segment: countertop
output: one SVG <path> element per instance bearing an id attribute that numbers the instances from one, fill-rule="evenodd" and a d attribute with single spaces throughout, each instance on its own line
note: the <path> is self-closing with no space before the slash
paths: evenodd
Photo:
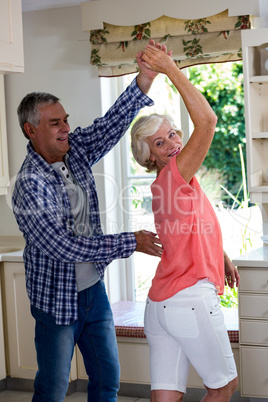
<path id="1" fill-rule="evenodd" d="M 267 268 L 268 266 L 268 245 L 263 244 L 263 247 L 261 247 L 232 260 L 232 261 L 236 266 L 245 267 L 252 267 L 254 263 L 254 268 Z"/>
<path id="2" fill-rule="evenodd" d="M 23 249 L 15 252 L 11 252 L 5 253 L 0 254 L 0 262 L 23 262 Z"/>
<path id="3" fill-rule="evenodd" d="M 10 261 L 19 262 L 23 262 L 23 251 L 25 243 L 23 237 L 19 236 L 0 236 L 0 262 Z"/>

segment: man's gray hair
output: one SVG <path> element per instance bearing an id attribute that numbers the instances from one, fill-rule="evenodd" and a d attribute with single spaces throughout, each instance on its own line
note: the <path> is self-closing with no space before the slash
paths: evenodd
<path id="1" fill-rule="evenodd" d="M 36 127 L 40 124 L 40 115 L 39 111 L 40 107 L 53 103 L 59 102 L 59 98 L 49 93 L 43 92 L 33 92 L 28 94 L 23 98 L 18 107 L 17 110 L 18 117 L 20 126 L 24 135 L 28 139 L 30 139 L 26 132 L 24 128 L 25 123 L 29 123 Z"/>

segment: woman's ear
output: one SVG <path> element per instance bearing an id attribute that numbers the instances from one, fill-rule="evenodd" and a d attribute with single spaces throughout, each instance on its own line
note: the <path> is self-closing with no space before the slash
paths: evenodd
<path id="1" fill-rule="evenodd" d="M 151 152 L 149 159 L 151 162 L 155 162 L 156 160 L 156 159 L 152 154 Z"/>

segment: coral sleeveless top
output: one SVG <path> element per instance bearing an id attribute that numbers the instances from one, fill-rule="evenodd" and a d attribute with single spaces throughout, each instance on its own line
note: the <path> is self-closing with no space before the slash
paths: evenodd
<path id="1" fill-rule="evenodd" d="M 176 165 L 175 156 L 161 171 L 158 177 L 151 186 L 152 196 L 152 205 L 155 221 L 156 230 L 164 248 L 162 256 L 157 268 L 148 296 L 152 301 L 161 301 L 171 297 L 182 289 L 192 286 L 200 279 L 206 278 L 215 285 L 221 295 L 224 290 L 224 259 L 221 230 L 217 217 L 211 204 L 202 190 L 195 176 L 189 184 L 183 179 Z"/>

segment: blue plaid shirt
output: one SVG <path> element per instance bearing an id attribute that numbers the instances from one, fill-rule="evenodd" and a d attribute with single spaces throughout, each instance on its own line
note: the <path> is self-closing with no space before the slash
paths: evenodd
<path id="1" fill-rule="evenodd" d="M 71 207 L 64 183 L 60 175 L 39 155 L 35 153 L 29 141 L 27 148 L 27 155 L 17 177 L 12 199 L 13 209 L 19 228 L 25 237 L 26 245 L 24 251 L 24 257 L 27 292 L 32 305 L 54 316 L 58 325 L 68 325 L 78 318 L 77 305 L 77 292 L 75 270 L 75 263 L 88 261 L 93 262 L 102 280 L 106 266 L 114 259 L 129 257 L 137 247 L 134 233 L 122 233 L 114 235 L 103 235 L 100 222 L 98 201 L 95 182 L 91 167 L 113 148 L 126 131 L 131 122 L 137 114 L 141 107 L 153 105 L 152 100 L 142 93 L 134 80 L 104 117 L 96 119 L 91 126 L 83 129 L 79 127 L 69 134 L 69 142 L 70 146 L 68 163 L 75 178 L 88 195 L 90 204 L 92 231 L 91 237 L 74 236 L 74 219 L 71 213 Z"/>

